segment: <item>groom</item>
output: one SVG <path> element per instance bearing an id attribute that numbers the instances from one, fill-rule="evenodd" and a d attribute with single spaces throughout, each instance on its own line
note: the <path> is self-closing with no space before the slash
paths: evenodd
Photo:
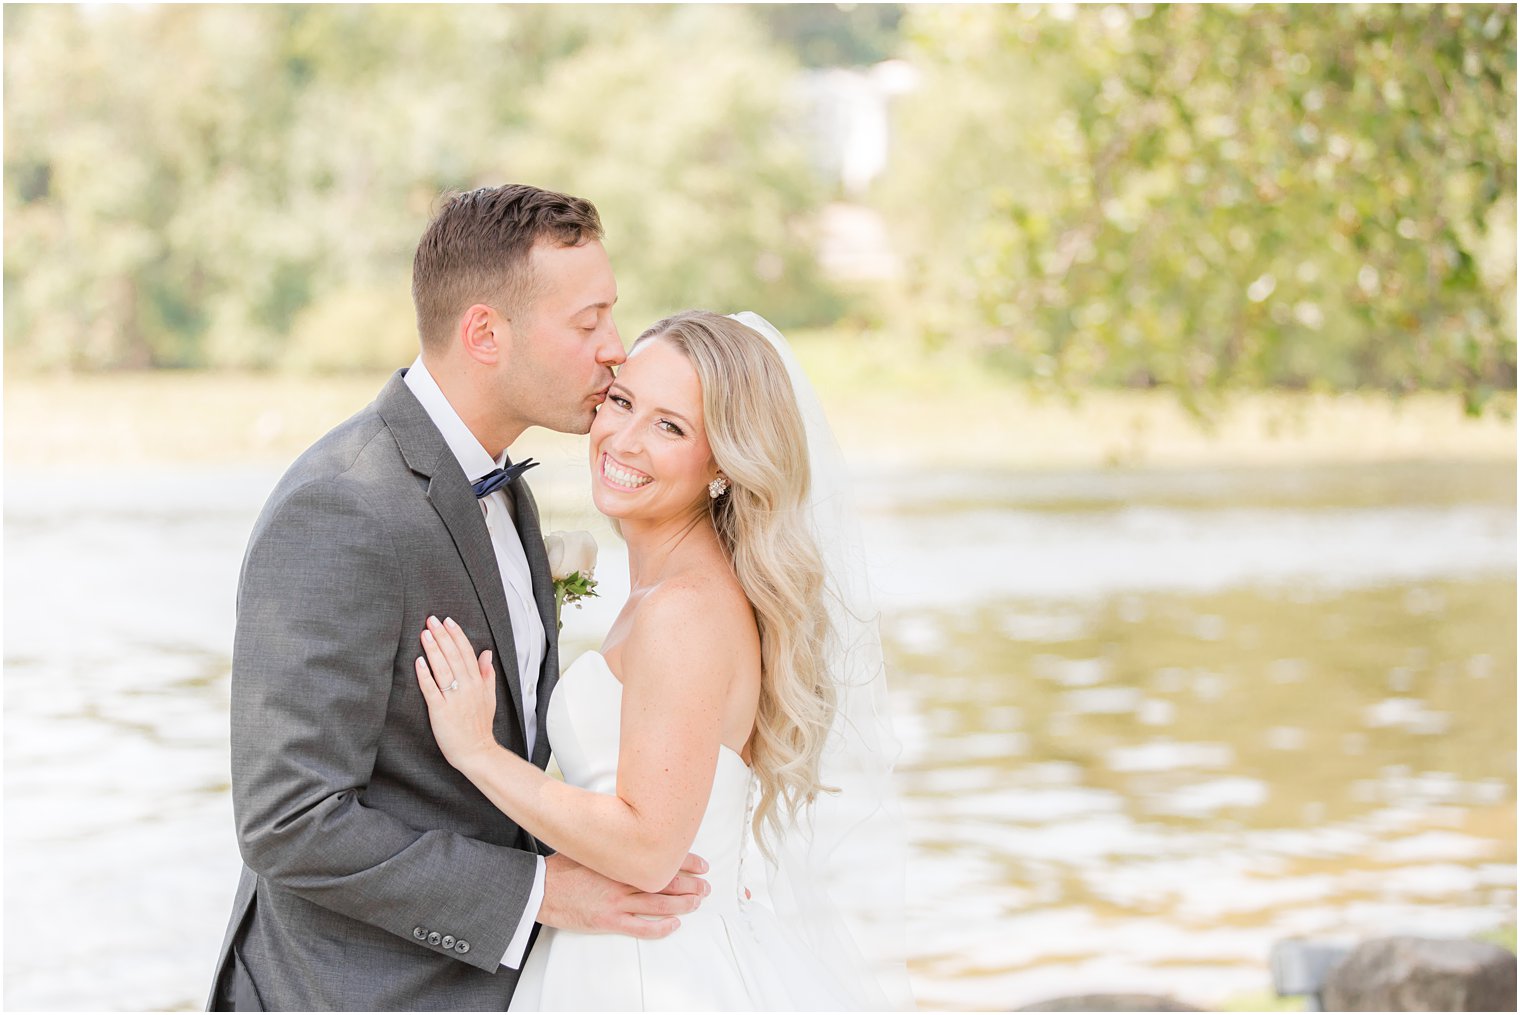
<path id="1" fill-rule="evenodd" d="M 588 201 L 513 184 L 452 196 L 427 228 L 414 256 L 413 291 L 422 355 L 392 377 L 375 402 L 318 441 L 285 473 L 256 522 L 241 571 L 231 684 L 232 790 L 243 869 L 212 989 L 211 1010 L 506 1010 L 535 924 L 652 938 L 666 936 L 706 891 L 700 879 L 682 874 L 661 894 L 641 894 L 543 849 L 450 767 L 435 744 L 413 666 L 428 616 L 456 619 L 475 646 L 492 648 L 498 683 L 497 740 L 542 767 L 550 757 L 544 718 L 558 669 L 553 593 L 534 500 L 505 452 L 529 425 L 585 434 L 624 354 L 611 314 L 617 292 L 597 212 Z"/>

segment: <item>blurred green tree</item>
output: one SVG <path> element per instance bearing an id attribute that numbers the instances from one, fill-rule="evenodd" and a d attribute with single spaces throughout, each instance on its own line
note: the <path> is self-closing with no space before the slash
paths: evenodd
<path id="1" fill-rule="evenodd" d="M 793 67 L 744 11 L 623 7 L 325 5 L 321 6 L 8 7 L 5 13 L 5 348 L 12 366 L 81 368 L 287 365 L 327 369 L 392 365 L 416 347 L 408 287 L 413 247 L 441 191 L 518 180 L 569 189 L 596 201 L 603 212 L 622 287 L 641 327 L 655 310 L 702 303 L 717 308 L 762 307 L 783 322 L 823 321 L 834 299 L 819 279 L 805 235 L 815 184 L 789 142 L 784 97 Z"/>
<path id="2" fill-rule="evenodd" d="M 780 326 L 831 322 L 839 312 L 838 296 L 818 272 L 811 229 L 826 192 L 809 167 L 797 125 L 796 65 L 768 41 L 748 11 L 738 7 L 676 6 L 641 18 L 605 22 L 594 41 L 556 64 L 527 101 L 532 113 L 509 140 L 508 175 L 595 198 L 607 230 L 607 246 L 620 280 L 619 322 L 633 335 L 660 316 L 686 307 L 759 310 Z"/>
<path id="3" fill-rule="evenodd" d="M 870 65 L 895 56 L 901 43 L 898 29 L 905 5 L 889 3 L 776 3 L 753 6 L 753 10 L 777 42 L 794 53 L 803 65 L 810 68 Z"/>
<path id="4" fill-rule="evenodd" d="M 1513 6 L 1305 5 L 1038 8 L 1001 6 L 914 7 L 903 27 L 925 85 L 900 111 L 899 136 L 911 138 L 914 157 L 899 159 L 879 196 L 915 261 L 905 315 L 934 336 L 971 336 L 1015 372 L 1060 387 L 1091 382 L 1170 386 L 1197 409 L 1236 386 L 1461 390 L 1470 412 L 1515 381 L 1515 10 Z"/>

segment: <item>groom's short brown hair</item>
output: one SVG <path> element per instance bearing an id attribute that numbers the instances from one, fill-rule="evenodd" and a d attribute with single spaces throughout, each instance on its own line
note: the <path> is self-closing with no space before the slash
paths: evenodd
<path id="1" fill-rule="evenodd" d="M 540 282 L 533 277 L 529 253 L 538 240 L 545 239 L 563 246 L 574 246 L 603 237 L 599 215 L 591 201 L 522 184 L 511 184 L 445 195 L 441 207 L 423 233 L 414 256 L 412 288 L 419 338 L 425 347 L 446 345 L 452 328 L 466 309 L 477 303 L 489 304 L 509 318 L 524 311 L 534 299 Z"/>

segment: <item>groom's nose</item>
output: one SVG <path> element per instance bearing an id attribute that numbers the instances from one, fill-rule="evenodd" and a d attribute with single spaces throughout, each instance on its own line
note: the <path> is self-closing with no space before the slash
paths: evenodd
<path id="1" fill-rule="evenodd" d="M 598 363 L 609 367 L 621 365 L 626 360 L 626 353 L 619 333 L 615 324 L 609 319 L 597 351 L 596 359 Z"/>

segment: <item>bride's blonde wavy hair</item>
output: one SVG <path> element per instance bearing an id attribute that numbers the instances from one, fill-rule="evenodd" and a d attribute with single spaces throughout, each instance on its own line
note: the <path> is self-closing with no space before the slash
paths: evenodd
<path id="1" fill-rule="evenodd" d="M 751 754 L 760 789 L 753 829 L 764 847 L 767 829 L 777 834 L 823 790 L 819 767 L 837 708 L 837 692 L 825 665 L 833 634 L 824 601 L 826 572 L 809 524 L 810 465 L 806 432 L 787 370 L 778 353 L 762 335 L 734 319 L 706 311 L 684 311 L 661 320 L 644 332 L 633 345 L 658 338 L 669 342 L 690 360 L 701 383 L 705 429 L 716 465 L 729 480 L 728 492 L 709 503 L 713 524 L 756 617 L 761 647 L 762 680 Z"/>

